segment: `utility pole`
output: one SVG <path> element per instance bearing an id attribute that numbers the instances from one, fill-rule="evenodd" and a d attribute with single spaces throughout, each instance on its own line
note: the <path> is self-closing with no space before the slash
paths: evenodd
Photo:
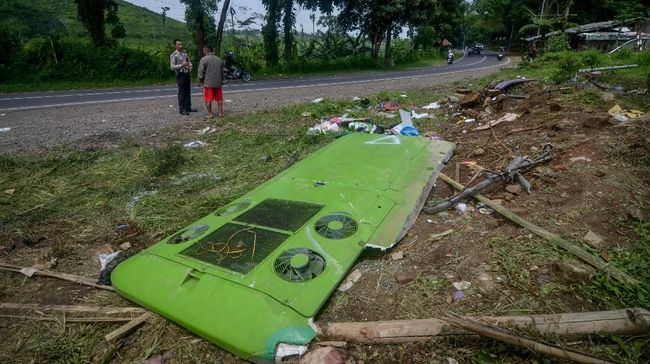
<path id="1" fill-rule="evenodd" d="M 232 30 L 231 37 L 232 46 L 234 49 L 235 43 L 235 29 L 234 16 L 236 12 L 233 6 L 231 6 L 229 10 L 230 11 L 231 21 Z"/>
<path id="2" fill-rule="evenodd" d="M 170 10 L 170 8 L 166 6 L 162 7 L 161 6 L 162 12 L 162 22 L 163 32 L 162 39 L 163 37 L 163 42 L 166 42 L 166 12 Z"/>

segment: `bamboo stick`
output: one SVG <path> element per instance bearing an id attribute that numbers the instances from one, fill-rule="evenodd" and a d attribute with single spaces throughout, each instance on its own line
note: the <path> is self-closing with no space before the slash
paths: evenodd
<path id="1" fill-rule="evenodd" d="M 147 312 L 142 315 L 132 320 L 126 324 L 115 330 L 111 332 L 104 337 L 107 342 L 111 342 L 112 341 L 120 338 L 135 329 L 142 324 L 148 319 L 153 316 L 153 313 Z"/>
<path id="2" fill-rule="evenodd" d="M 93 282 L 85 278 L 77 276 L 71 274 L 55 272 L 44 269 L 39 269 L 31 267 L 22 267 L 6 263 L 0 262 L 0 270 L 4 270 L 17 272 L 22 273 L 22 269 L 33 269 L 35 270 L 34 274 L 50 277 L 57 278 L 97 288 L 112 291 L 116 290 L 111 286 L 100 285 Z"/>
<path id="3" fill-rule="evenodd" d="M 507 218 L 537 235 L 562 248 L 601 271 L 624 283 L 637 284 L 637 280 L 633 278 L 626 273 L 607 263 L 599 257 L 595 256 L 556 234 L 550 232 L 517 215 L 506 208 L 494 202 L 483 195 L 477 194 L 472 197 L 482 202 Z M 442 173 L 438 176 L 446 182 L 458 190 L 462 190 L 464 187 L 446 175 Z"/>
<path id="4" fill-rule="evenodd" d="M 108 316 L 100 317 L 67 317 L 45 316 L 32 316 L 18 315 L 0 314 L 0 317 L 6 318 L 23 319 L 33 320 L 40 321 L 56 321 L 61 320 L 67 322 L 120 322 L 131 321 L 134 319 L 131 317 L 106 317 Z"/>
<path id="5" fill-rule="evenodd" d="M 122 313 L 127 313 L 142 314 L 148 311 L 146 309 L 138 307 L 126 307 L 104 306 L 94 306 L 72 305 L 50 305 L 36 304 L 14 303 L 0 303 L 0 310 L 20 310 L 39 311 L 52 312 L 50 311 L 69 313 L 91 313 L 108 315 Z"/>
<path id="6" fill-rule="evenodd" d="M 557 358 L 569 360 L 580 363 L 593 364 L 611 364 L 611 362 L 606 361 L 575 351 L 568 350 L 560 347 L 544 344 L 538 341 L 516 335 L 506 330 L 455 315 L 447 314 L 445 320 L 465 330 L 500 341 L 527 348 L 531 350 L 546 354 Z"/>

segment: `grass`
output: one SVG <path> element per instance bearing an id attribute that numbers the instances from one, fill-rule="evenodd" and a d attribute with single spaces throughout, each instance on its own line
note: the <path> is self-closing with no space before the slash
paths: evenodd
<path id="1" fill-rule="evenodd" d="M 326 135 L 307 136 L 304 132 L 313 125 L 314 119 L 347 113 L 351 116 L 365 116 L 367 111 L 356 108 L 356 101 L 324 101 L 318 104 L 297 105 L 266 112 L 257 112 L 224 118 L 221 132 L 200 137 L 208 145 L 198 149 L 187 149 L 180 146 L 189 140 L 184 136 L 175 134 L 159 147 L 149 147 L 130 140 L 113 150 L 80 151 L 62 147 L 43 155 L 27 156 L 0 155 L 0 240 L 17 242 L 23 239 L 45 236 L 54 241 L 53 255 L 60 257 L 60 267 L 79 269 L 81 257 L 94 246 L 118 241 L 116 225 L 126 222 L 138 227 L 144 245 L 149 245 L 249 191 L 286 168 L 292 155 L 297 154 L 303 157 L 332 141 L 334 137 Z M 607 308 L 649 307 L 650 225 L 638 226 L 640 241 L 635 251 L 620 250 L 612 253 L 612 262 L 645 283 L 640 287 L 625 287 L 602 276 L 580 287 L 551 283 L 537 285 L 529 269 L 533 265 L 540 267 L 564 256 L 539 239 L 526 235 L 515 238 L 499 237 L 488 242 L 510 289 L 522 293 L 513 303 L 501 306 L 493 312 L 511 314 L 516 310 L 564 311 L 566 304 L 556 298 L 575 292 L 590 301 L 586 304 Z M 17 362 L 87 362 L 105 333 L 116 326 L 108 324 L 72 324 L 57 321 L 45 324 L 16 324 L 5 339 L 6 345 L 0 348 L 0 358 Z M 190 342 L 194 337 L 170 324 L 141 334 L 143 339 L 129 345 L 127 357 L 144 359 L 172 349 L 189 361 L 210 362 L 227 356 L 209 344 L 198 346 Z M 607 356 L 633 363 L 647 347 L 647 339 L 624 340 L 620 338 L 595 336 L 591 339 Z M 385 91 L 368 97 L 373 104 L 385 99 L 398 100 L 405 105 L 412 103 L 421 106 L 437 100 L 443 95 L 433 90 L 411 90 L 405 98 L 396 92 Z M 509 357 L 526 351 L 485 341 L 485 350 L 472 360 L 483 362 Z M 528 76 L 550 74 L 553 68 L 549 65 L 545 68 L 507 70 L 478 82 L 483 85 L 518 75 Z M 3 300 L 17 299 L 12 294 L 31 284 L 16 276 L 3 274 L 0 279 Z M 416 282 L 427 299 L 433 299 L 438 291 L 450 285 L 444 278 L 421 277 Z M 434 131 L 445 124 L 438 118 L 416 120 L 421 132 Z M 587 103 L 598 103 L 597 93 L 589 92 L 575 97 Z M 329 304 L 344 305 L 347 295 L 335 295 Z M 373 118 L 373 122 L 388 126 L 398 119 Z M 104 297 L 95 304 L 112 303 L 110 297 Z M 300 117 L 305 112 L 311 112 L 311 117 Z"/>

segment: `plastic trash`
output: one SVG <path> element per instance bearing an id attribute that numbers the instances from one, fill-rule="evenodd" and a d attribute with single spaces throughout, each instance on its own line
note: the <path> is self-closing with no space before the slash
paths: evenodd
<path id="1" fill-rule="evenodd" d="M 185 149 L 186 148 L 198 148 L 202 147 L 206 145 L 206 143 L 201 141 L 194 141 L 184 144 Z"/>
<path id="2" fill-rule="evenodd" d="M 367 122 L 350 122 L 348 126 L 348 129 L 353 131 L 360 132 L 379 134 L 383 134 L 385 130 L 383 127 Z"/>
<path id="3" fill-rule="evenodd" d="M 428 105 L 421 107 L 424 109 L 439 109 L 440 107 L 440 106 L 437 102 L 433 102 Z"/>
<path id="4" fill-rule="evenodd" d="M 413 110 L 411 113 L 412 120 L 413 119 L 418 119 L 430 117 L 428 113 L 423 113 L 419 114 L 417 113 Z"/>
<path id="5" fill-rule="evenodd" d="M 11 128 L 9 127 L 3 127 L 5 128 L 0 128 L 0 132 L 7 132 L 11 130 Z"/>
<path id="6" fill-rule="evenodd" d="M 415 127 L 411 126 L 406 126 L 402 128 L 401 127 L 400 133 L 401 135 L 408 136 L 419 136 L 419 132 Z"/>
<path id="7" fill-rule="evenodd" d="M 316 104 L 321 102 L 325 99 L 321 97 L 322 98 L 317 98 L 313 100 L 312 99 L 312 103 Z"/>
<path id="8" fill-rule="evenodd" d="M 118 256 L 121 251 L 117 251 L 109 254 L 99 254 L 99 258 L 100 264 L 101 266 L 100 271 L 105 270 L 107 265 L 116 257 Z"/>

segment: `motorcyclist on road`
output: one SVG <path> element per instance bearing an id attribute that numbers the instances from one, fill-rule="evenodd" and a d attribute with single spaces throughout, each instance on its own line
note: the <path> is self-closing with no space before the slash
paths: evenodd
<path id="1" fill-rule="evenodd" d="M 237 69 L 240 65 L 239 64 L 235 59 L 234 55 L 232 51 L 228 51 L 226 54 L 225 59 L 224 71 L 228 72 L 233 77 L 233 79 L 236 74 Z"/>

